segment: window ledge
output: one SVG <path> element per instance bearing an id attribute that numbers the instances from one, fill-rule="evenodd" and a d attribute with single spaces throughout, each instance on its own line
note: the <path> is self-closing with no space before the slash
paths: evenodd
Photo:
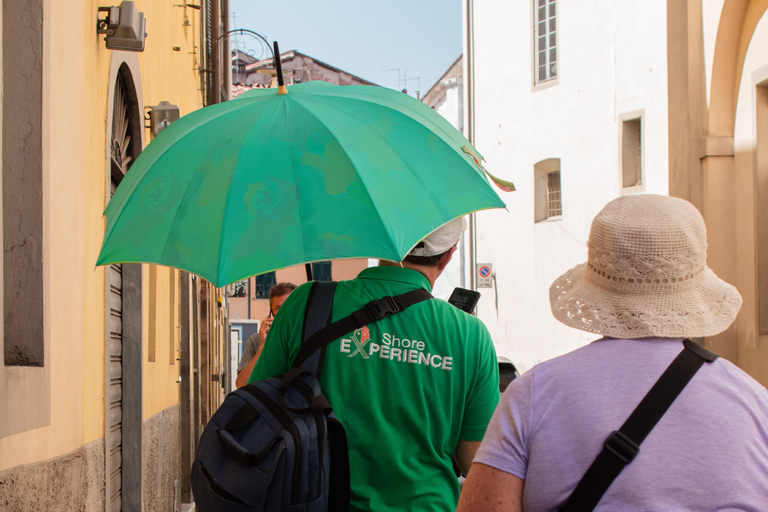
<path id="1" fill-rule="evenodd" d="M 543 223 L 552 222 L 562 221 L 563 217 L 561 214 L 560 216 L 556 216 L 550 217 L 536 221 L 535 220 L 535 224 L 539 224 Z"/>
<path id="2" fill-rule="evenodd" d="M 645 184 L 642 184 L 634 186 L 626 187 L 622 187 L 620 193 L 623 197 L 625 195 L 629 195 L 640 194 L 645 193 Z"/>
<path id="3" fill-rule="evenodd" d="M 554 78 L 544 82 L 534 83 L 530 92 L 534 93 L 546 89 L 553 87 L 559 84 L 559 77 Z"/>

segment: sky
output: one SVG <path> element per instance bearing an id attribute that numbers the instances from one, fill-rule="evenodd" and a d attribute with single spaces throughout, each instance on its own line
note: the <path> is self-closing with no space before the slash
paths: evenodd
<path id="1" fill-rule="evenodd" d="M 462 15 L 461 0 L 390 0 L 382 1 L 360 0 L 280 0 L 269 2 L 258 0 L 230 0 L 230 27 L 253 30 L 271 42 L 277 40 L 281 52 L 295 50 L 379 85 L 399 89 L 406 87 L 413 97 L 418 89 L 422 97 L 462 53 Z M 256 58 L 265 58 L 271 55 L 255 37 L 238 35 L 232 38 L 232 47 L 244 50 L 254 50 Z"/>

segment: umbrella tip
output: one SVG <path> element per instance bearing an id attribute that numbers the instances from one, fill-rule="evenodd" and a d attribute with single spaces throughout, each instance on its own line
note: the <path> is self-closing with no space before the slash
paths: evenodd
<path id="1" fill-rule="evenodd" d="M 284 83 L 281 58 L 277 41 L 273 41 L 273 51 L 274 65 L 276 70 L 278 83 L 278 94 L 283 94 L 287 93 L 287 89 L 285 88 Z"/>

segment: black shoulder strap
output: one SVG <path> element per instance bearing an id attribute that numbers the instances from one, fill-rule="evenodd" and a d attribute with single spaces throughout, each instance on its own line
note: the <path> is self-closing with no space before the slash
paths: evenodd
<path id="1" fill-rule="evenodd" d="M 313 281 L 308 297 L 305 311 L 302 336 L 302 346 L 313 335 L 330 324 L 333 299 L 336 286 L 336 282 Z M 319 376 L 324 356 L 325 346 L 311 354 L 306 359 L 301 366 L 301 368 L 308 371 L 317 378 Z"/>
<path id="2" fill-rule="evenodd" d="M 583 512 L 593 510 L 617 476 L 637 455 L 640 445 L 700 368 L 706 362 L 712 362 L 719 356 L 686 338 L 684 348 L 657 381 L 619 430 L 612 432 L 604 443 L 604 448 L 582 478 L 564 506 L 559 509 L 560 512 Z"/>
<path id="3" fill-rule="evenodd" d="M 326 346 L 343 335 L 388 316 L 398 313 L 419 302 L 432 298 L 431 294 L 423 289 L 416 289 L 397 296 L 389 296 L 369 302 L 365 306 L 346 317 L 327 325 L 323 321 L 328 322 L 331 317 L 333 291 L 336 283 L 333 283 L 333 288 L 326 288 L 323 283 L 312 284 L 308 300 L 302 344 L 292 366 L 283 377 L 278 389 L 277 398 L 284 407 L 294 413 L 322 410 L 330 413 L 330 407 L 324 395 L 318 395 L 305 409 L 295 409 L 288 406 L 284 400 L 288 388 L 293 380 L 304 371 L 308 371 L 319 378 Z M 313 332 L 319 324 L 322 328 Z"/>
<path id="4" fill-rule="evenodd" d="M 432 298 L 431 294 L 423 289 L 417 289 L 397 296 L 389 296 L 367 303 L 364 307 L 348 316 L 337 321 L 306 338 L 293 364 L 293 368 L 302 368 L 303 364 L 314 352 L 340 337 L 361 327 L 375 322 L 383 318 L 398 313 L 419 302 Z"/>

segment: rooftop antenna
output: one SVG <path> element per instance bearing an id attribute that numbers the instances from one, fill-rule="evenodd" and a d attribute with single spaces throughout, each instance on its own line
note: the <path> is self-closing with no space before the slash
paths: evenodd
<path id="1" fill-rule="evenodd" d="M 402 87 L 401 86 L 400 68 L 390 68 L 392 69 L 387 69 L 382 71 L 385 72 L 397 71 L 397 82 L 394 88 L 396 89 L 400 89 Z"/>
<path id="2" fill-rule="evenodd" d="M 407 85 L 407 81 L 413 80 L 417 80 L 417 84 L 416 97 L 417 100 L 420 100 L 420 77 L 415 77 L 411 78 L 405 78 L 404 81 L 404 85 L 408 86 Z"/>

